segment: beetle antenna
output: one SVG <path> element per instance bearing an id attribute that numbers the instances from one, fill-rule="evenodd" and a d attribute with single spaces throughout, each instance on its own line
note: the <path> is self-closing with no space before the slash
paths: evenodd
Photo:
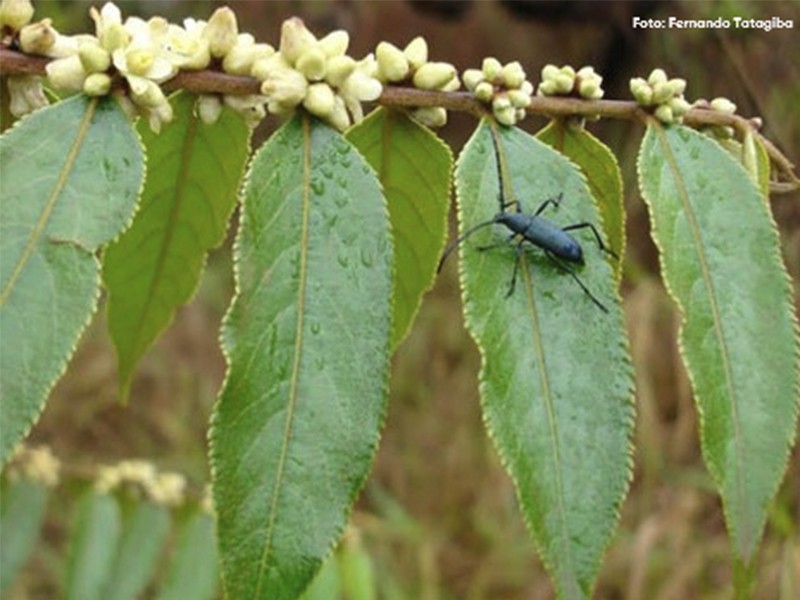
<path id="1" fill-rule="evenodd" d="M 437 273 L 440 272 L 446 260 L 449 256 L 460 244 L 474 233 L 482 228 L 497 223 L 496 218 L 493 219 L 474 226 L 457 238 L 447 247 L 440 260 L 437 269 Z"/>
<path id="2" fill-rule="evenodd" d="M 500 212 L 505 212 L 506 208 L 510 206 L 516 206 L 519 213 L 520 205 L 518 200 L 506 201 L 506 177 L 503 175 L 506 171 L 506 166 L 500 150 L 498 138 L 499 134 L 494 124 L 490 130 L 498 175 L 499 198 L 500 204 Z"/>

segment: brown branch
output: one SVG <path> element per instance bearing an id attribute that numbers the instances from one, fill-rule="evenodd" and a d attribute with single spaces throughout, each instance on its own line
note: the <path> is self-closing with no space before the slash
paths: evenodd
<path id="1" fill-rule="evenodd" d="M 650 114 L 634 101 L 612 100 L 589 100 L 567 97 L 536 97 L 532 98 L 527 113 L 556 118 L 600 116 L 610 118 L 637 120 L 644 123 Z M 481 115 L 488 109 L 469 92 L 442 92 L 395 86 L 386 86 L 377 101 L 380 105 L 402 107 L 426 107 L 439 106 L 449 110 Z M 185 89 L 194 93 L 213 93 L 235 95 L 260 94 L 260 82 L 253 77 L 232 75 L 215 70 L 182 71 L 163 85 L 166 91 Z M 722 126 L 732 127 L 741 133 L 752 131 L 758 135 L 777 170 L 794 189 L 800 188 L 800 180 L 794 171 L 794 165 L 775 145 L 757 132 L 758 126 L 753 121 L 737 115 L 730 115 L 703 108 L 693 108 L 686 113 L 683 120 L 687 125 L 695 127 Z M 45 67 L 50 58 L 25 54 L 0 45 L 0 75 L 45 75 Z"/>

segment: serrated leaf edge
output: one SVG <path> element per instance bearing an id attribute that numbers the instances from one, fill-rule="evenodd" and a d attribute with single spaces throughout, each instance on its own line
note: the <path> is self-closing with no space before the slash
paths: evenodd
<path id="1" fill-rule="evenodd" d="M 686 323 L 685 308 L 671 286 L 664 274 L 662 257 L 664 253 L 663 245 L 655 234 L 655 224 L 652 211 L 648 210 L 652 239 L 658 249 L 663 283 L 669 295 L 678 308 L 680 320 L 677 342 L 680 355 L 693 392 L 697 389 L 694 374 L 689 364 L 683 340 L 683 331 Z M 656 140 L 664 151 L 665 159 L 680 191 L 681 203 L 685 210 L 688 203 L 684 186 L 677 183 L 684 177 L 676 177 L 677 170 L 671 148 L 664 138 L 664 127 L 654 119 L 648 119 L 648 127 L 655 131 Z M 794 330 L 797 371 L 795 375 L 795 387 L 798 397 L 794 405 L 794 419 L 796 423 L 800 409 L 800 326 L 790 298 L 787 305 Z M 751 560 L 758 546 L 766 519 L 765 512 L 757 537 L 749 542 L 744 556 L 740 556 L 746 564 Z M 646 196 L 641 167 L 644 146 L 642 143 L 637 158 L 637 172 L 639 188 L 643 198 L 649 206 L 654 201 Z M 732 508 L 728 503 L 722 501 L 723 511 L 734 538 L 743 543 L 730 512 Z M 701 422 L 700 433 L 702 441 L 701 447 L 705 449 L 705 414 L 701 403 L 696 400 L 695 405 Z M 711 308 L 714 321 L 714 330 L 717 338 L 721 325 L 716 304 Z M 737 472 L 737 491 L 740 505 L 744 496 L 741 486 L 743 472 L 740 468 Z M 697 240 L 694 232 L 697 227 L 692 210 L 684 213 L 693 232 L 693 239 Z M 722 477 L 712 469 L 710 463 L 706 460 L 706 465 L 719 489 L 721 489 Z M 743 170 L 747 178 L 758 191 L 758 186 L 740 162 L 735 160 L 730 163 Z M 727 386 L 732 394 L 729 365 L 726 358 L 724 370 Z M 792 444 L 788 444 L 784 453 L 784 472 L 788 464 Z M 777 226 L 771 211 L 767 209 L 768 217 L 773 230 L 777 235 Z M 702 270 L 704 285 L 709 286 L 707 266 L 703 263 Z M 783 479 L 777 477 L 770 496 L 774 497 Z M 789 275 L 784 266 L 782 269 L 789 291 L 792 283 Z M 735 404 L 731 402 L 737 425 L 739 420 Z M 737 443 L 737 462 L 741 461 L 741 448 Z M 772 258 L 782 265 L 782 258 L 779 253 Z"/>
<path id="2" fill-rule="evenodd" d="M 86 318 L 81 326 L 69 351 L 64 358 L 60 368 L 47 387 L 38 403 L 38 409 L 17 443 L 4 460 L 3 464 L 12 457 L 17 447 L 22 444 L 41 417 L 48 399 L 54 387 L 63 376 L 79 344 L 82 337 L 97 311 L 102 291 L 102 264 L 94 252 L 85 248 L 80 244 L 75 243 L 74 246 L 91 255 L 96 267 L 95 276 L 95 292 Z M 106 246 L 119 238 L 130 225 L 139 207 L 139 199 L 143 189 L 147 171 L 147 157 L 140 137 L 134 126 L 130 128 L 139 145 L 140 154 L 142 159 L 142 175 L 136 201 L 126 224 L 120 228 L 116 236 L 106 241 L 101 248 Z M 90 117 L 84 118 L 87 132 L 99 101 L 98 97 L 88 101 L 88 106 L 91 106 Z M 15 128 L 33 114 L 57 104 L 46 106 L 14 122 L 10 128 L 3 132 L 2 136 Z M 59 177 L 58 183 L 62 185 L 63 178 Z M 6 294 L 4 299 L 0 302 L 0 307 L 5 302 Z M 76 159 L 79 152 L 75 152 Z"/>

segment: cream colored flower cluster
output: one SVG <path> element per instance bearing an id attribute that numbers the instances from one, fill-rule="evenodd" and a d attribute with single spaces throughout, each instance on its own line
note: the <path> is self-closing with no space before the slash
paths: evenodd
<path id="1" fill-rule="evenodd" d="M 2 0 L 2 8 L 11 16 L 3 19 L 19 32 L 22 51 L 54 58 L 46 67 L 49 82 L 56 88 L 95 96 L 108 94 L 114 86 L 116 77 L 125 78 L 129 95 L 120 97 L 130 115 L 144 115 L 156 131 L 172 118 L 172 109 L 160 86 L 181 71 L 205 69 L 215 60 L 226 73 L 254 77 L 261 81 L 261 94 L 246 96 L 202 96 L 198 105 L 198 113 L 205 122 L 213 122 L 219 115 L 223 102 L 242 113 L 255 125 L 266 113 L 285 114 L 300 106 L 341 130 L 363 118 L 361 102 L 377 100 L 382 91 L 382 82 L 377 78 L 378 64 L 372 54 L 359 61 L 347 55 L 349 37 L 346 31 L 335 31 L 318 40 L 298 18 L 292 18 L 283 23 L 278 51 L 267 44 L 256 43 L 251 34 L 239 33 L 235 14 L 227 7 L 219 8 L 208 21 L 186 19 L 181 26 L 170 23 L 160 16 L 146 20 L 131 16 L 123 21 L 120 10 L 112 3 L 105 4 L 101 10 L 89 9 L 95 24 L 95 35 L 64 36 L 56 31 L 49 19 L 28 25 L 33 13 L 29 0 Z M 18 116 L 46 103 L 39 81 L 28 78 L 16 81 L 11 85 L 14 113 Z"/>
<path id="2" fill-rule="evenodd" d="M 652 71 L 647 80 L 640 78 L 633 78 L 630 82 L 630 90 L 639 105 L 653 109 L 653 115 L 663 123 L 680 123 L 684 114 L 693 107 L 683 96 L 686 86 L 686 80 L 678 78 L 669 79 L 663 69 L 656 68 Z"/>
<path id="3" fill-rule="evenodd" d="M 10 480 L 16 480 L 23 479 L 50 488 L 54 487 L 58 484 L 61 465 L 59 461 L 52 453 L 48 446 L 29 447 L 22 445 L 17 448 L 10 462 L 7 473 Z"/>
<path id="4" fill-rule="evenodd" d="M 537 89 L 537 96 L 559 96 L 576 94 L 582 98 L 593 100 L 602 99 L 604 92 L 601 86 L 603 77 L 596 73 L 592 66 L 584 66 L 576 72 L 571 66 L 567 65 L 560 68 L 548 63 L 542 70 L 541 75 L 542 80 Z"/>
<path id="5" fill-rule="evenodd" d="M 95 484 L 95 489 L 101 493 L 109 493 L 116 489 L 126 487 L 144 495 L 148 499 L 152 502 L 166 506 L 177 506 L 183 503 L 185 499 L 186 480 L 182 474 L 163 472 L 159 473 L 153 464 L 142 460 L 127 460 L 112 466 L 107 466 L 100 468 Z"/>
<path id="6" fill-rule="evenodd" d="M 525 109 L 530 105 L 534 86 L 526 79 L 526 75 L 519 62 L 513 62 L 503 65 L 495 58 L 489 57 L 483 60 L 482 69 L 467 69 L 463 75 L 464 84 L 469 90 L 474 92 L 477 99 L 492 106 L 493 114 L 499 123 L 509 126 L 513 125 L 525 117 L 526 113 Z"/>
<path id="7" fill-rule="evenodd" d="M 460 86 L 457 71 L 453 65 L 443 62 L 428 62 L 428 43 L 419 35 L 402 50 L 388 42 L 380 42 L 375 51 L 378 67 L 377 76 L 380 82 L 398 84 L 410 84 L 419 89 L 449 92 L 456 91 Z M 442 107 L 421 107 L 411 111 L 411 115 L 426 126 L 439 127 L 447 123 L 447 111 Z"/>
<path id="8" fill-rule="evenodd" d="M 92 6 L 89 13 L 95 24 L 95 35 L 84 34 L 69 36 L 57 32 L 49 19 L 29 24 L 33 11 L 30 0 L 3 0 L 0 4 L 0 23 L 18 33 L 19 45 L 24 52 L 54 58 L 46 65 L 47 81 L 57 89 L 97 96 L 111 92 L 116 75 L 125 79 L 130 94 L 121 97 L 123 106 L 132 116 L 141 115 L 148 119 L 152 128 L 158 132 L 162 123 L 172 120 L 172 109 L 159 84 L 171 79 L 181 70 L 197 70 L 207 68 L 213 59 L 220 60 L 224 70 L 237 74 L 248 74 L 253 63 L 261 57 L 273 54 L 275 50 L 266 44 L 257 44 L 249 34 L 239 34 L 235 14 L 227 7 L 219 8 L 208 21 L 185 19 L 183 26 L 173 24 L 160 17 L 154 17 L 146 21 L 137 17 L 129 17 L 123 21 L 119 7 L 108 2 L 99 11 Z M 20 77 L 10 83 L 12 112 L 17 117 L 47 103 L 42 93 L 40 79 L 32 77 Z M 225 101 L 248 117 L 264 117 L 263 97 L 226 97 Z M 206 108 L 201 114 L 209 116 L 215 111 Z"/>
<path id="9" fill-rule="evenodd" d="M 732 115 L 736 113 L 737 107 L 732 101 L 725 97 L 717 97 L 709 102 L 703 99 L 697 100 L 694 104 L 695 107 L 705 108 L 718 113 L 728 115 Z M 729 139 L 734 137 L 734 129 L 729 126 L 714 125 L 703 129 L 719 139 Z"/>
<path id="10" fill-rule="evenodd" d="M 251 72 L 252 76 L 262 81 L 261 92 L 266 97 L 269 113 L 284 114 L 302 105 L 306 110 L 326 121 L 339 130 L 345 130 L 351 123 L 360 121 L 363 117 L 361 102 L 377 100 L 382 91 L 382 85 L 376 77 L 377 64 L 372 53 L 358 62 L 346 54 L 349 43 L 349 34 L 339 29 L 318 40 L 305 26 L 300 18 L 291 18 L 283 22 L 278 52 L 255 62 Z"/>

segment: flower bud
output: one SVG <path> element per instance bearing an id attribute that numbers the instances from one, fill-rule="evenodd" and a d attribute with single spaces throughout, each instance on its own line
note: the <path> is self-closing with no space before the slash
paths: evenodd
<path id="1" fill-rule="evenodd" d="M 658 83 L 665 83 L 667 80 L 667 75 L 663 69 L 657 68 L 652 71 L 648 78 L 647 82 L 652 86 L 654 86 Z"/>
<path id="2" fill-rule="evenodd" d="M 202 33 L 203 37 L 208 40 L 210 53 L 212 57 L 221 58 L 225 56 L 234 46 L 237 40 L 238 32 L 238 26 L 235 13 L 228 6 L 217 9 L 212 15 Z"/>
<path id="3" fill-rule="evenodd" d="M 580 96 L 587 99 L 596 100 L 602 98 L 605 92 L 601 88 L 599 82 L 595 79 L 587 79 L 581 81 L 579 85 L 579 92 Z"/>
<path id="4" fill-rule="evenodd" d="M 419 36 L 411 41 L 404 49 L 403 52 L 412 70 L 417 70 L 428 61 L 428 48 L 427 43 L 423 37 Z"/>
<path id="5" fill-rule="evenodd" d="M 559 70 L 561 74 L 568 77 L 573 79 L 576 77 L 576 73 L 574 69 L 570 66 L 569 65 L 565 65 Z"/>
<path id="6" fill-rule="evenodd" d="M 561 71 L 553 64 L 549 64 L 542 68 L 541 75 L 542 80 L 552 80 L 556 78 Z"/>
<path id="7" fill-rule="evenodd" d="M 490 82 L 484 81 L 476 86 L 475 91 L 475 95 L 478 100 L 482 102 L 487 103 L 491 101 L 494 95 L 494 87 Z"/>
<path id="8" fill-rule="evenodd" d="M 517 111 L 514 107 L 509 105 L 505 107 L 498 110 L 493 111 L 495 117 L 498 122 L 504 125 L 509 126 L 514 125 L 517 121 Z"/>
<path id="9" fill-rule="evenodd" d="M 357 65 L 356 61 L 352 57 L 345 55 L 329 58 L 327 65 L 327 70 L 326 81 L 334 87 L 340 87 L 344 82 L 354 71 Z"/>
<path id="10" fill-rule="evenodd" d="M 34 8 L 30 0 L 3 0 L 0 3 L 0 29 L 7 27 L 14 31 L 19 31 L 32 20 L 34 12 Z"/>
<path id="11" fill-rule="evenodd" d="M 52 26 L 50 19 L 43 19 L 42 21 L 24 26 L 19 33 L 19 40 L 21 49 L 25 52 L 30 54 L 45 55 L 54 45 L 58 34 Z"/>
<path id="12" fill-rule="evenodd" d="M 428 127 L 443 127 L 447 122 L 447 111 L 442 107 L 421 107 L 412 112 L 412 117 L 422 124 Z"/>
<path id="13" fill-rule="evenodd" d="M 91 42 L 85 41 L 79 44 L 78 54 L 84 69 L 88 73 L 98 73 L 107 71 L 111 64 L 111 57 L 108 51 L 101 47 L 98 42 L 94 41 Z M 94 94 L 97 95 L 105 95 L 103 94 Z"/>
<path id="14" fill-rule="evenodd" d="M 107 51 L 112 52 L 116 50 L 127 46 L 131 38 L 130 33 L 126 30 L 122 24 L 114 24 L 106 29 L 100 37 L 101 44 Z"/>
<path id="15" fill-rule="evenodd" d="M 350 117 L 347 111 L 344 101 L 340 96 L 336 95 L 334 98 L 334 106 L 332 111 L 327 120 L 333 127 L 340 131 L 346 130 L 351 125 Z"/>
<path id="16" fill-rule="evenodd" d="M 531 98 L 530 94 L 527 94 L 521 90 L 517 89 L 512 89 L 507 92 L 507 95 L 512 106 L 516 108 L 524 108 L 528 107 L 531 103 Z"/>
<path id="17" fill-rule="evenodd" d="M 380 82 L 376 79 L 367 75 L 357 68 L 345 81 L 341 87 L 340 91 L 346 102 L 351 98 L 358 101 L 374 101 L 381 95 L 383 88 Z"/>
<path id="18" fill-rule="evenodd" d="M 45 68 L 49 81 L 55 88 L 68 91 L 82 91 L 86 73 L 81 63 L 80 58 L 76 55 L 67 57 L 57 59 L 48 63 Z"/>
<path id="19" fill-rule="evenodd" d="M 245 76 L 250 75 L 254 64 L 259 60 L 268 58 L 275 54 L 275 50 L 268 44 L 264 43 L 246 43 L 238 42 L 224 58 L 222 63 L 223 69 L 226 73 Z M 239 39 L 247 35 L 252 41 L 252 37 L 248 34 L 240 34 Z"/>
<path id="20" fill-rule="evenodd" d="M 674 122 L 675 120 L 672 108 L 667 104 L 660 104 L 656 109 L 654 113 L 656 118 L 662 122 L 668 124 Z"/>
<path id="21" fill-rule="evenodd" d="M 629 85 L 631 93 L 639 105 L 645 106 L 649 106 L 653 104 L 653 91 L 650 85 L 642 78 L 636 77 L 638 78 L 632 78 Z"/>
<path id="22" fill-rule="evenodd" d="M 96 72 L 87 76 L 87 77 L 83 85 L 83 92 L 89 96 L 103 96 L 108 94 L 111 88 L 111 79 L 108 74 L 100 72 Z"/>
<path id="23" fill-rule="evenodd" d="M 48 105 L 48 101 L 44 94 L 42 86 L 41 79 L 37 76 L 19 75 L 21 76 L 8 76 L 7 83 L 10 99 L 9 110 L 13 116 L 19 118 L 41 107 Z"/>
<path id="24" fill-rule="evenodd" d="M 575 75 L 571 76 L 567 73 L 562 70 L 556 77 L 553 81 L 555 82 L 555 86 L 558 94 L 567 94 L 571 93 L 574 87 L 575 80 L 573 76 Z"/>
<path id="25" fill-rule="evenodd" d="M 136 76 L 129 76 L 128 79 L 131 91 L 131 96 L 135 103 L 146 108 L 157 108 L 167 101 L 165 96 L 159 85 L 152 80 Z"/>
<path id="26" fill-rule="evenodd" d="M 492 106 L 494 113 L 512 106 L 511 102 L 506 93 L 502 93 L 497 95 L 496 95 L 492 101 Z"/>
<path id="27" fill-rule="evenodd" d="M 393 45 L 387 42 L 380 42 L 377 47 L 375 52 L 378 65 L 378 75 L 381 80 L 392 82 L 396 82 L 404 80 L 407 76 L 409 72 L 409 63 L 404 53 L 399 49 Z"/>
<path id="28" fill-rule="evenodd" d="M 656 104 L 661 104 L 673 97 L 671 87 L 668 82 L 664 81 L 665 82 L 659 82 L 652 85 L 653 97 L 652 101 Z"/>
<path id="29" fill-rule="evenodd" d="M 309 86 L 303 105 L 308 111 L 317 116 L 323 118 L 327 118 L 333 112 L 335 104 L 333 89 L 326 83 L 314 83 Z"/>
<path id="30" fill-rule="evenodd" d="M 309 81 L 319 81 L 324 78 L 326 71 L 326 57 L 322 50 L 315 46 L 307 49 L 298 59 L 296 63 L 296 69 L 306 77 Z"/>
<path id="31" fill-rule="evenodd" d="M 429 62 L 420 67 L 414 74 L 413 79 L 414 86 L 421 89 L 435 90 L 440 88 L 449 82 L 452 78 L 456 77 L 456 71 L 452 64 L 441 62 Z"/>
<path id="32" fill-rule="evenodd" d="M 263 82 L 260 91 L 272 101 L 276 101 L 284 105 L 294 106 L 302 102 L 306 94 L 308 87 L 308 83 L 305 77 L 295 69 L 274 69 Z"/>
<path id="33" fill-rule="evenodd" d="M 173 118 L 173 112 L 171 104 L 168 102 L 164 102 L 164 103 L 153 108 L 145 110 L 149 126 L 154 133 L 158 134 L 160 132 L 162 124 L 170 122 Z"/>
<path id="34" fill-rule="evenodd" d="M 458 77 L 454 76 L 451 80 L 444 85 L 439 88 L 440 91 L 447 92 L 452 92 L 457 90 L 461 87 L 461 83 Z"/>
<path id="35" fill-rule="evenodd" d="M 737 108 L 735 104 L 728 99 L 724 97 L 717 97 L 712 100 L 710 104 L 711 110 L 725 114 L 734 114 Z"/>
<path id="36" fill-rule="evenodd" d="M 254 62 L 250 73 L 253 77 L 261 81 L 265 81 L 273 71 L 280 70 L 287 70 L 292 68 L 280 53 L 275 53 L 268 57 L 259 59 Z"/>
<path id="37" fill-rule="evenodd" d="M 685 114 L 692 108 L 691 104 L 682 97 L 674 97 L 668 101 L 668 105 L 671 109 L 675 117 L 681 117 Z"/>
<path id="38" fill-rule="evenodd" d="M 294 64 L 307 49 L 316 44 L 317 41 L 313 34 L 308 30 L 302 20 L 296 17 L 293 17 L 284 21 L 282 25 L 279 51 L 290 64 Z"/>
<path id="39" fill-rule="evenodd" d="M 537 95 L 542 96 L 551 96 L 556 94 L 558 90 L 558 87 L 555 79 L 550 78 L 542 81 L 538 86 Z"/>
<path id="40" fill-rule="evenodd" d="M 672 78 L 668 83 L 670 90 L 673 96 L 679 96 L 683 94 L 686 88 L 687 83 L 685 79 L 679 78 Z"/>
<path id="41" fill-rule="evenodd" d="M 484 81 L 484 76 L 482 71 L 477 69 L 468 69 L 462 74 L 462 79 L 466 88 L 471 91 L 474 91 L 478 84 Z"/>
<path id="42" fill-rule="evenodd" d="M 349 34 L 343 30 L 335 30 L 318 41 L 318 46 L 323 52 L 327 58 L 332 58 L 344 55 L 346 52 L 349 45 Z"/>
<path id="43" fill-rule="evenodd" d="M 235 95 L 227 95 L 223 96 L 223 103 L 242 116 L 249 128 L 254 128 L 265 118 L 266 114 L 264 103 L 267 99 L 263 95 L 252 94 L 243 96 Z"/>
<path id="44" fill-rule="evenodd" d="M 526 79 L 525 73 L 522 67 L 518 61 L 514 61 L 505 65 L 502 69 L 501 76 L 507 88 L 519 88 Z"/>
<path id="45" fill-rule="evenodd" d="M 495 80 L 500 77 L 502 70 L 502 65 L 496 58 L 488 57 L 482 61 L 482 69 L 485 79 L 491 83 L 495 83 Z"/>
<path id="46" fill-rule="evenodd" d="M 211 94 L 200 95 L 196 106 L 197 115 L 205 124 L 210 125 L 216 123 L 222 111 L 222 103 L 219 96 Z"/>

